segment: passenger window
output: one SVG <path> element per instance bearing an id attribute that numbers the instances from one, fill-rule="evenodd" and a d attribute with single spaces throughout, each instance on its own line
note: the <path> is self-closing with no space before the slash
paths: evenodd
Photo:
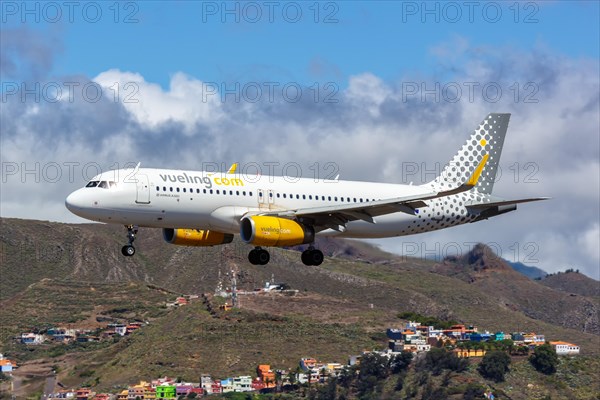
<path id="1" fill-rule="evenodd" d="M 358 202 L 357 201 L 357 199 L 355 198 L 353 198 L 354 203 Z"/>
<path id="2" fill-rule="evenodd" d="M 246 196 L 246 191 L 241 192 L 243 193 L 243 196 Z"/>
<path id="3" fill-rule="evenodd" d="M 269 197 L 272 198 L 273 197 L 273 193 L 271 192 L 269 192 Z"/>
<path id="4" fill-rule="evenodd" d="M 335 201 L 338 201 L 337 195 L 335 198 L 334 196 Z"/>
<path id="5" fill-rule="evenodd" d="M 201 193 L 200 192 L 200 190 L 198 187 L 196 190 L 197 194 Z"/>
<path id="6" fill-rule="evenodd" d="M 183 192 L 186 193 L 186 188 L 183 188 Z"/>
<path id="7" fill-rule="evenodd" d="M 216 194 L 220 194 L 220 192 L 217 188 L 216 193 Z"/>
<path id="8" fill-rule="evenodd" d="M 233 191 L 231 189 L 230 191 L 230 195 L 233 195 Z"/>
<path id="9" fill-rule="evenodd" d="M 309 195 L 309 200 L 312 200 L 312 195 Z"/>
<path id="10" fill-rule="evenodd" d="M 302 195 L 302 197 L 305 201 L 306 198 L 306 195 Z"/>
<path id="11" fill-rule="evenodd" d="M 176 189 L 176 192 L 180 193 L 178 192 L 180 192 L 180 188 L 178 186 Z"/>
<path id="12" fill-rule="evenodd" d="M 283 197 L 284 199 L 287 198 L 285 193 L 284 192 Z"/>
<path id="13" fill-rule="evenodd" d="M 170 192 L 173 192 L 173 187 L 170 187 Z"/>
<path id="14" fill-rule="evenodd" d="M 207 190 L 205 189 L 203 189 L 203 194 L 206 194 L 207 192 Z"/>
<path id="15" fill-rule="evenodd" d="M 240 192 L 238 191 L 236 191 L 236 195 L 239 196 L 240 194 Z"/>
<path id="16" fill-rule="evenodd" d="M 280 198 L 280 194 L 278 193 L 276 194 L 277 198 Z"/>
<path id="17" fill-rule="evenodd" d="M 328 196 L 328 201 L 331 201 L 331 196 Z"/>
<path id="18" fill-rule="evenodd" d="M 159 191 L 160 189 L 160 187 L 158 186 L 156 186 L 156 191 Z"/>
<path id="19" fill-rule="evenodd" d="M 252 192 L 250 190 L 249 195 L 250 196 L 252 196 Z"/>
<path id="20" fill-rule="evenodd" d="M 342 203 L 344 200 L 344 198 L 342 197 L 340 199 Z M 337 201 L 337 198 L 336 199 Z"/>
<path id="21" fill-rule="evenodd" d="M 325 202 L 325 196 L 321 196 L 323 202 L 324 200 Z"/>
<path id="22" fill-rule="evenodd" d="M 297 199 L 301 198 L 300 197 L 297 193 L 296 198 Z"/>
<path id="23" fill-rule="evenodd" d="M 213 190 L 211 188 L 210 190 L 210 194 L 213 194 Z"/>
<path id="24" fill-rule="evenodd" d="M 163 191 L 166 191 L 166 187 L 163 187 Z"/>

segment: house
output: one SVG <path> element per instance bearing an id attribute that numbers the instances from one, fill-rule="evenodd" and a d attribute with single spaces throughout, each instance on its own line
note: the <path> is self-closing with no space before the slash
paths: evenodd
<path id="1" fill-rule="evenodd" d="M 234 392 L 233 382 L 231 378 L 226 378 L 228 379 L 222 380 L 220 382 L 222 393 Z"/>
<path id="2" fill-rule="evenodd" d="M 305 371 L 307 371 L 315 368 L 317 362 L 316 359 L 312 358 L 302 358 L 300 361 L 300 367 Z"/>
<path id="3" fill-rule="evenodd" d="M 580 352 L 580 348 L 576 345 L 571 343 L 560 341 L 552 341 L 551 340 L 550 345 L 554 348 L 557 355 L 578 355 Z"/>
<path id="4" fill-rule="evenodd" d="M 237 392 L 241 392 L 252 391 L 252 378 L 249 376 L 239 376 L 232 379 L 233 391 Z"/>
<path id="5" fill-rule="evenodd" d="M 176 304 L 180 306 L 189 304 L 188 303 L 188 300 L 184 297 L 177 297 L 176 302 Z"/>
<path id="6" fill-rule="evenodd" d="M 117 396 L 117 400 L 127 400 L 128 398 L 128 390 L 122 390 Z"/>
<path id="7" fill-rule="evenodd" d="M 15 362 L 8 359 L 4 358 L 3 354 L 0 353 L 0 371 L 4 373 L 12 372 L 15 367 L 16 367 L 16 363 Z"/>
<path id="8" fill-rule="evenodd" d="M 255 391 L 260 391 L 266 388 L 266 385 L 264 381 L 259 377 L 258 377 L 252 381 L 252 389 Z"/>
<path id="9" fill-rule="evenodd" d="M 111 400 L 111 395 L 109 394 L 104 393 L 101 393 L 97 394 L 91 399 L 96 400 Z"/>
<path id="10" fill-rule="evenodd" d="M 174 399 L 177 397 L 176 394 L 176 387 L 172 385 L 164 384 L 156 387 L 156 399 Z"/>
<path id="11" fill-rule="evenodd" d="M 454 349 L 453 352 L 460 358 L 479 357 L 483 357 L 486 353 L 486 351 L 482 349 Z"/>
<path id="12" fill-rule="evenodd" d="M 264 365 L 258 365 L 257 370 L 257 375 L 267 388 L 275 387 L 275 383 L 276 379 L 275 372 L 271 370 L 270 365 L 262 364 Z"/>
<path id="13" fill-rule="evenodd" d="M 40 334 L 30 333 L 23 333 L 20 340 L 22 344 L 33 345 L 37 345 L 42 344 L 45 340 L 45 336 Z"/>
<path id="14" fill-rule="evenodd" d="M 92 398 L 92 393 L 90 389 L 88 388 L 79 388 L 81 389 L 77 389 L 75 397 L 76 395 L 76 400 L 88 400 L 91 396 Z"/>
<path id="15" fill-rule="evenodd" d="M 128 387 L 128 400 L 144 399 L 145 395 L 146 389 L 149 385 L 146 381 L 142 381 L 138 384 L 133 386 Z"/>

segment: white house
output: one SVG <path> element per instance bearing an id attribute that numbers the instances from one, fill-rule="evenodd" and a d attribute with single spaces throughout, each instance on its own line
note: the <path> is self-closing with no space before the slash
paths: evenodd
<path id="1" fill-rule="evenodd" d="M 550 343 L 554 348 L 557 355 L 578 355 L 580 351 L 580 347 L 576 345 L 571 343 L 559 341 L 550 342 Z"/>

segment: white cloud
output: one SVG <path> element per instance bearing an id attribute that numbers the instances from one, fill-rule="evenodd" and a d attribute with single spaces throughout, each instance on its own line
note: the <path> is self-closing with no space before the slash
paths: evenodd
<path id="1" fill-rule="evenodd" d="M 118 93 L 124 106 L 135 118 L 137 122 L 144 126 L 152 129 L 165 122 L 174 121 L 181 123 L 185 128 L 185 133 L 192 134 L 197 123 L 213 123 L 223 116 L 218 98 L 215 94 L 216 88 L 201 81 L 190 77 L 180 72 L 174 74 L 171 79 L 169 91 L 165 91 L 157 84 L 147 82 L 140 74 L 111 69 L 96 76 L 93 80 L 103 87 L 107 93 L 113 96 Z"/>
<path id="2" fill-rule="evenodd" d="M 457 103 L 403 94 L 403 82 L 425 82 L 431 89 L 437 78 L 405 75 L 400 82 L 386 82 L 369 72 L 349 78 L 348 87 L 336 94 L 337 103 L 328 103 L 306 96 L 296 104 L 277 97 L 274 102 L 223 102 L 219 95 L 204 96 L 207 88 L 200 78 L 178 73 L 173 75 L 168 91 L 138 74 L 112 69 L 93 78 L 112 96 L 111 85 L 137 84 L 139 103 L 114 103 L 109 95 L 93 104 L 77 99 L 73 102 L 26 104 L 12 99 L 0 109 L 3 167 L 15 162 L 20 171 L 13 175 L 3 170 L 2 216 L 71 221 L 76 219 L 62 207 L 67 194 L 85 181 L 85 166 L 98 165 L 102 168 L 140 161 L 146 166 L 197 169 L 205 162 L 255 162 L 300 163 L 304 177 L 315 174 L 309 167 L 319 163 L 321 176 L 331 172 L 323 168 L 326 162 L 335 162 L 342 179 L 416 183 L 431 179 L 437 164 L 447 163 L 485 114 L 494 111 L 513 113 L 501 161 L 502 176 L 495 186 L 496 194 L 507 197 L 552 196 L 553 200 L 520 206 L 518 211 L 482 222 L 434 233 L 382 241 L 385 247 L 400 252 L 404 243 L 415 242 L 426 250 L 456 242 L 465 243 L 480 241 L 499 244 L 506 257 L 552 271 L 569 267 L 578 268 L 592 276 L 598 277 L 598 239 L 600 163 L 598 127 L 600 123 L 598 61 L 569 59 L 541 52 L 523 53 L 508 49 L 466 51 L 464 41 L 459 41 L 460 65 L 448 64 L 442 75 L 464 87 L 464 82 L 497 82 L 504 90 L 502 98 L 494 104 L 478 96 L 471 102 L 465 92 Z M 74 180 L 67 179 L 67 167 L 63 167 L 63 178 L 54 183 L 28 175 L 23 180 L 21 167 L 40 163 L 41 167 L 50 163 L 76 162 Z M 530 80 L 537 84 L 536 103 L 524 103 L 522 95 L 516 102 L 510 87 L 517 82 L 521 91 Z M 414 175 L 406 169 L 418 167 Z"/>

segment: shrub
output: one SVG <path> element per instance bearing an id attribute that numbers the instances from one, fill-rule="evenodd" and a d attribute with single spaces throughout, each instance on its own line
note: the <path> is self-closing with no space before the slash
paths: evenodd
<path id="1" fill-rule="evenodd" d="M 479 373 L 485 378 L 490 379 L 496 382 L 503 382 L 505 373 L 509 371 L 509 367 L 511 360 L 509 355 L 502 351 L 490 351 L 484 356 L 478 368 Z"/>
<path id="2" fill-rule="evenodd" d="M 530 357 L 529 360 L 536 370 L 540 372 L 548 375 L 552 374 L 556 372 L 556 367 L 559 362 L 558 356 L 552 347 L 548 344 L 543 344 L 545 345 L 538 346 Z"/>

